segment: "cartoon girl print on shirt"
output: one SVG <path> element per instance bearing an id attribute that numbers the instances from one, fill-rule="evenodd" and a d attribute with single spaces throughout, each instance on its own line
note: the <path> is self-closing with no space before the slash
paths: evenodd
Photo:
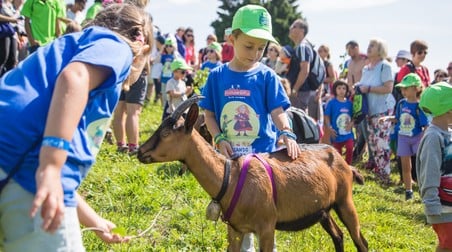
<path id="1" fill-rule="evenodd" d="M 402 113 L 400 117 L 400 125 L 399 134 L 401 135 L 408 136 L 412 136 L 414 127 L 415 129 L 415 118 L 409 113 Z"/>
<path id="2" fill-rule="evenodd" d="M 347 129 L 347 128 L 350 123 L 351 119 L 349 115 L 345 113 L 341 113 L 338 117 L 336 121 L 336 124 L 338 128 L 338 134 L 341 135 L 346 135 L 350 133 L 351 131 Z"/>
<path id="3" fill-rule="evenodd" d="M 240 136 L 243 132 L 243 136 L 247 136 L 247 131 L 251 131 L 253 128 L 249 121 L 250 120 L 249 115 L 249 111 L 246 105 L 241 105 L 237 107 L 236 112 L 237 112 L 234 117 L 234 119 L 236 122 L 234 126 L 234 130 L 237 132 L 236 136 Z"/>
<path id="4" fill-rule="evenodd" d="M 241 155 L 247 154 L 252 152 L 252 144 L 258 137 L 260 126 L 259 115 L 257 115 L 254 109 L 244 102 L 238 101 L 232 101 L 225 104 L 221 113 L 220 120 L 222 131 L 229 138 L 234 153 Z"/>

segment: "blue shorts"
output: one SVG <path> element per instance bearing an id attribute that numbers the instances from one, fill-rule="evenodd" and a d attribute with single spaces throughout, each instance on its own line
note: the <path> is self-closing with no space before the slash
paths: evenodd
<path id="1" fill-rule="evenodd" d="M 415 136 L 409 137 L 411 136 L 406 136 L 398 134 L 397 151 L 397 156 L 411 156 L 416 155 L 421 139 L 423 134 L 419 134 Z"/>

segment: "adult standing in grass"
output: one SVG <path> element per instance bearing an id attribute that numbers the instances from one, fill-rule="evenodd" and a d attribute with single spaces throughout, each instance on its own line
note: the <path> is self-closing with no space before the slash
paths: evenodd
<path id="1" fill-rule="evenodd" d="M 127 90 L 138 78 L 148 59 L 152 41 L 152 27 L 147 16 L 142 9 L 129 4 L 112 4 L 99 13 L 93 21 L 81 32 L 68 34 L 55 40 L 45 47 L 41 47 L 16 68 L 6 74 L 0 81 L 0 120 L 3 124 L 0 128 L 0 176 L 4 186 L 0 196 L 0 246 L 2 251 L 84 251 L 79 224 L 104 230 L 97 235 L 109 242 L 124 241 L 119 237 L 111 234 L 111 229 L 114 225 L 97 215 L 76 192 L 81 183 L 94 163 L 114 109 L 117 103 L 122 89 Z"/>
<path id="2" fill-rule="evenodd" d="M 360 88 L 361 92 L 367 94 L 369 112 L 367 120 L 367 141 L 369 150 L 374 158 L 375 164 L 374 171 L 380 180 L 386 184 L 390 184 L 390 153 L 389 138 L 391 122 L 386 122 L 379 123 L 379 118 L 392 114 L 395 101 L 391 93 L 393 88 L 393 74 L 390 64 L 385 60 L 387 56 L 387 45 L 382 39 L 371 39 L 367 48 L 368 63 L 363 68 L 361 78 L 359 82 L 354 85 Z"/>
<path id="3" fill-rule="evenodd" d="M 450 190 L 452 187 L 452 181 L 449 177 L 449 184 L 445 183 L 447 176 L 452 176 L 452 154 L 451 133 L 447 130 L 452 121 L 452 86 L 445 82 L 442 82 L 431 86 L 426 89 L 421 96 L 419 107 L 425 112 L 433 116 L 432 122 L 425 132 L 420 144 L 417 156 L 416 165 L 420 193 L 424 207 L 424 212 L 427 218 L 427 222 L 431 224 L 438 237 L 439 242 L 436 249 L 437 252 L 441 252 L 452 251 L 452 195 L 445 192 L 440 188 L 447 186 Z M 448 195 L 448 200 L 443 195 Z"/>

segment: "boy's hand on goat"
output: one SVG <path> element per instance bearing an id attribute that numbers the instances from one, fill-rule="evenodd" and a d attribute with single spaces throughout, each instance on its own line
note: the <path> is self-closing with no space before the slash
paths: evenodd
<path id="1" fill-rule="evenodd" d="M 282 135 L 281 138 L 282 138 L 287 149 L 288 156 L 294 159 L 298 158 L 298 157 L 301 153 L 301 151 L 297 142 L 293 139 L 284 135 Z"/>
<path id="2" fill-rule="evenodd" d="M 221 141 L 217 144 L 217 148 L 219 152 L 228 158 L 231 158 L 232 154 L 233 156 L 233 151 L 231 145 L 228 141 L 224 140 L 222 141 Z"/>

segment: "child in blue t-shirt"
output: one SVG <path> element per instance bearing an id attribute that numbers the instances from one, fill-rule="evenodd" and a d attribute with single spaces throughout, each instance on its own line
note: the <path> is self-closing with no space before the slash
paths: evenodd
<path id="1" fill-rule="evenodd" d="M 428 120 L 425 114 L 419 107 L 419 98 L 422 82 L 419 76 L 415 73 L 407 74 L 400 83 L 395 86 L 401 88 L 401 91 L 404 98 L 399 101 L 396 106 L 395 116 L 388 116 L 381 119 L 384 120 L 389 120 L 396 124 L 394 131 L 398 132 L 397 143 L 397 155 L 401 157 L 402 171 L 402 177 L 405 187 L 405 199 L 409 200 L 413 198 L 411 169 L 412 170 L 411 156 L 415 155 L 419 146 L 424 130 L 428 125 Z"/>
<path id="2" fill-rule="evenodd" d="M 349 92 L 349 88 L 346 82 L 338 80 L 333 83 L 332 92 L 335 97 L 327 103 L 324 115 L 325 127 L 325 131 L 333 145 L 339 153 L 343 153 L 342 149 L 345 147 L 345 159 L 348 164 L 351 164 L 353 155 L 354 137 L 352 130 L 353 125 L 352 116 L 352 111 L 353 105 L 351 101 L 347 99 Z"/>
<path id="3" fill-rule="evenodd" d="M 3 124 L 0 128 L 0 179 L 5 183 L 1 193 L 0 210 L 0 247 L 6 251 L 84 251 L 79 222 L 85 226 L 103 230 L 95 233 L 106 242 L 123 242 L 123 238 L 111 233 L 114 224 L 97 215 L 76 191 L 94 163 L 114 109 L 118 102 L 121 90 L 126 90 L 136 82 L 148 60 L 152 43 L 152 28 L 147 14 L 135 5 L 127 4 L 113 4 L 98 13 L 95 18 L 83 31 L 65 35 L 38 49 L 0 79 L 0 120 Z M 11 179 L 4 179 L 8 174 Z"/>
<path id="4" fill-rule="evenodd" d="M 207 48 L 207 61 L 204 62 L 201 66 L 201 70 L 205 70 L 206 69 L 209 71 L 214 68 L 221 65 L 222 55 L 221 56 L 222 49 L 222 45 L 217 42 L 212 42 Z"/>
<path id="5" fill-rule="evenodd" d="M 229 62 L 213 69 L 210 73 L 202 93 L 205 98 L 198 104 L 205 110 L 205 121 L 219 151 L 230 159 L 232 156 L 275 151 L 278 137 L 285 145 L 289 156 L 294 159 L 301 153 L 295 135 L 292 131 L 285 110 L 290 107 L 290 102 L 278 77 L 274 71 L 262 64 L 260 60 L 269 41 L 277 43 L 272 35 L 271 16 L 264 7 L 255 5 L 247 5 L 240 8 L 233 17 L 231 39 L 235 53 L 233 59 Z M 252 236 L 247 233 L 243 240 L 242 249 L 247 251 L 253 247 Z"/>

